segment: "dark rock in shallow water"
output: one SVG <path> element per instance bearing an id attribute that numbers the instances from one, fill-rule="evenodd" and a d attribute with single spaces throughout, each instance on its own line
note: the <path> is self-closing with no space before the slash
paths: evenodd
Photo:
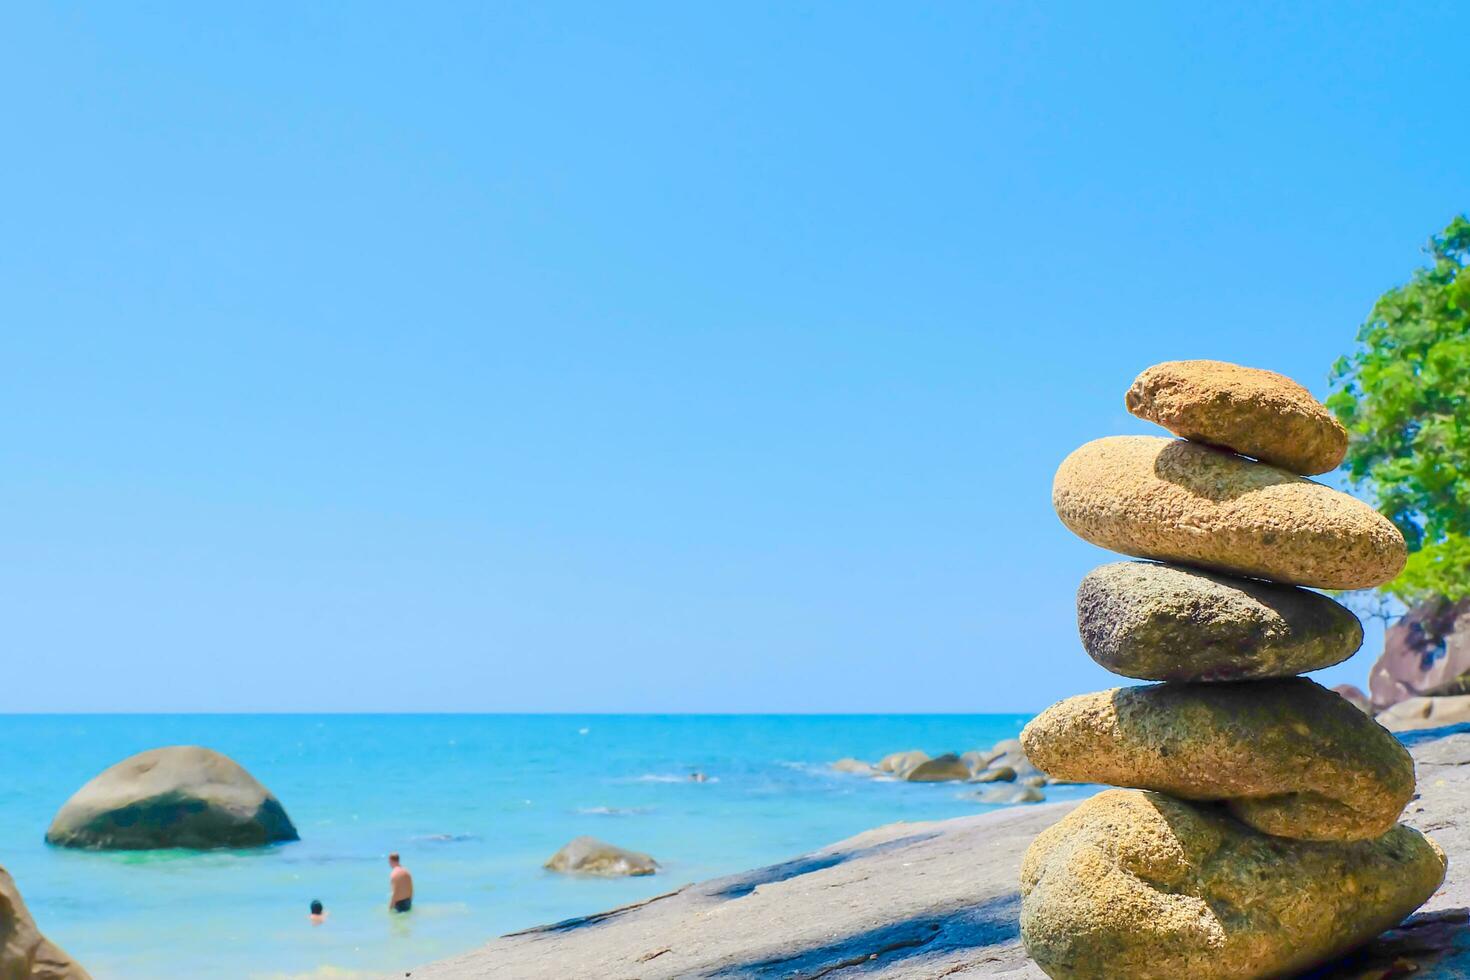
<path id="1" fill-rule="evenodd" d="M 970 777 L 970 767 L 954 753 L 949 753 L 927 760 L 903 772 L 904 780 L 911 782 L 939 782 L 964 780 Z"/>
<path id="2" fill-rule="evenodd" d="M 1076 598 L 1081 639 L 1090 656 L 1104 668 L 1126 677 L 1164 681 L 1223 681 L 1286 677 L 1331 666 L 1352 656 L 1363 643 L 1362 625 L 1350 611 L 1325 596 L 1307 590 L 1168 565 L 1143 562 L 1118 562 L 1097 567 L 1083 579 Z"/>
<path id="3" fill-rule="evenodd" d="M 588 836 L 583 836 L 574 839 L 558 851 L 544 866 L 548 869 L 557 872 L 611 877 L 648 875 L 656 873 L 659 864 L 650 856 L 643 853 L 626 850 Z"/>
<path id="4" fill-rule="evenodd" d="M 20 895 L 13 878 L 0 867 L 0 944 L 0 977 L 12 980 L 90 980 L 90 974 L 40 933 Z"/>
<path id="5" fill-rule="evenodd" d="M 87 783 L 62 806 L 45 835 L 48 843 L 69 847 L 117 850 L 247 848 L 300 839 L 278 799 L 231 758 L 198 746 L 175 746 L 146 751 L 115 764 Z"/>

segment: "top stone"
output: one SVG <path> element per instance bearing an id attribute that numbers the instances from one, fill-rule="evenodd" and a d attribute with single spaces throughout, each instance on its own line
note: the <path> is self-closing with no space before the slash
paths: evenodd
<path id="1" fill-rule="evenodd" d="M 1209 359 L 1164 362 L 1146 369 L 1135 380 L 1125 396 L 1126 408 L 1134 415 L 1156 423 L 1183 438 L 1218 446 L 1298 474 L 1311 475 L 1333 471 L 1343 460 L 1347 445 L 1346 429 L 1305 388 L 1285 376 L 1269 371 Z"/>

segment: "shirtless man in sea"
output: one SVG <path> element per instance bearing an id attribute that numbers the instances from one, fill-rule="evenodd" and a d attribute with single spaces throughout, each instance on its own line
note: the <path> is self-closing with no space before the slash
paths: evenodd
<path id="1" fill-rule="evenodd" d="M 389 909 L 394 912 L 405 913 L 411 909 L 413 894 L 413 881 L 410 872 L 400 864 L 400 855 L 395 852 L 387 856 L 390 867 L 390 891 Z"/>

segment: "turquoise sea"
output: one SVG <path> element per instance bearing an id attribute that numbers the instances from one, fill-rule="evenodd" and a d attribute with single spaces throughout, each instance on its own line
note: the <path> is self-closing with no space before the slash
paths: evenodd
<path id="1" fill-rule="evenodd" d="M 0 862 L 12 872 L 41 928 L 102 980 L 175 977 L 350 978 L 399 970 L 475 947 L 501 933 L 644 898 L 691 881 L 778 861 L 886 822 L 950 817 L 984 811 L 954 784 L 909 785 L 835 774 L 825 764 L 846 755 L 875 759 L 891 751 L 918 747 L 933 753 L 982 747 L 1018 734 L 1026 715 L 910 716 L 104 715 L 0 717 Z M 202 744 L 233 756 L 277 794 L 301 832 L 300 843 L 238 852 L 90 853 L 49 848 L 42 837 L 52 815 L 73 791 L 103 768 L 137 751 L 168 744 Z M 643 879 L 587 880 L 550 875 L 540 865 L 564 843 L 581 833 L 654 854 L 664 873 Z M 387 914 L 385 853 L 398 849 L 417 880 L 415 908 L 407 917 Z M 314 897 L 324 901 L 331 918 L 320 928 L 309 925 L 306 906 Z M 1051 800 L 1085 794 L 1085 787 L 1049 788 Z M 691 782 L 693 770 L 709 775 L 707 783 Z"/>

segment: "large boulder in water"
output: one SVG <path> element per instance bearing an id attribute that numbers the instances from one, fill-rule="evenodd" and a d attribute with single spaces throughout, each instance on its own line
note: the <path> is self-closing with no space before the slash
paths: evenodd
<path id="1" fill-rule="evenodd" d="M 1290 976 L 1358 946 L 1391 927 L 1431 897 L 1445 877 L 1444 852 L 1417 831 L 1399 824 L 1380 836 L 1360 841 L 1319 843 L 1291 840 L 1253 832 L 1217 807 L 1192 804 L 1156 793 L 1112 789 L 1093 797 L 1036 838 L 1022 864 L 1020 929 L 1026 948 L 1047 975 L 1058 980 L 1237 980 Z"/>
<path id="2" fill-rule="evenodd" d="M 200 849 L 253 847 L 300 838 L 278 799 L 237 763 L 216 751 L 196 746 L 173 746 L 146 751 L 119 762 L 88 782 L 63 805 L 46 833 L 46 841 L 59 846 L 124 850 L 176 848 Z"/>
<path id="3" fill-rule="evenodd" d="M 0 867 L 0 945 L 0 976 L 8 980 L 91 980 L 88 972 L 70 958 L 67 954 L 41 934 L 24 903 L 10 874 Z"/>
<path id="4" fill-rule="evenodd" d="M 971 774 L 969 766 L 954 753 L 949 753 L 923 761 L 904 772 L 903 779 L 910 782 L 929 782 L 960 781 L 968 779 Z"/>
<path id="5" fill-rule="evenodd" d="M 621 848 L 588 836 L 573 839 L 546 862 L 545 867 L 556 872 L 591 875 L 607 877 L 651 875 L 657 871 L 659 865 L 650 855 Z"/>

